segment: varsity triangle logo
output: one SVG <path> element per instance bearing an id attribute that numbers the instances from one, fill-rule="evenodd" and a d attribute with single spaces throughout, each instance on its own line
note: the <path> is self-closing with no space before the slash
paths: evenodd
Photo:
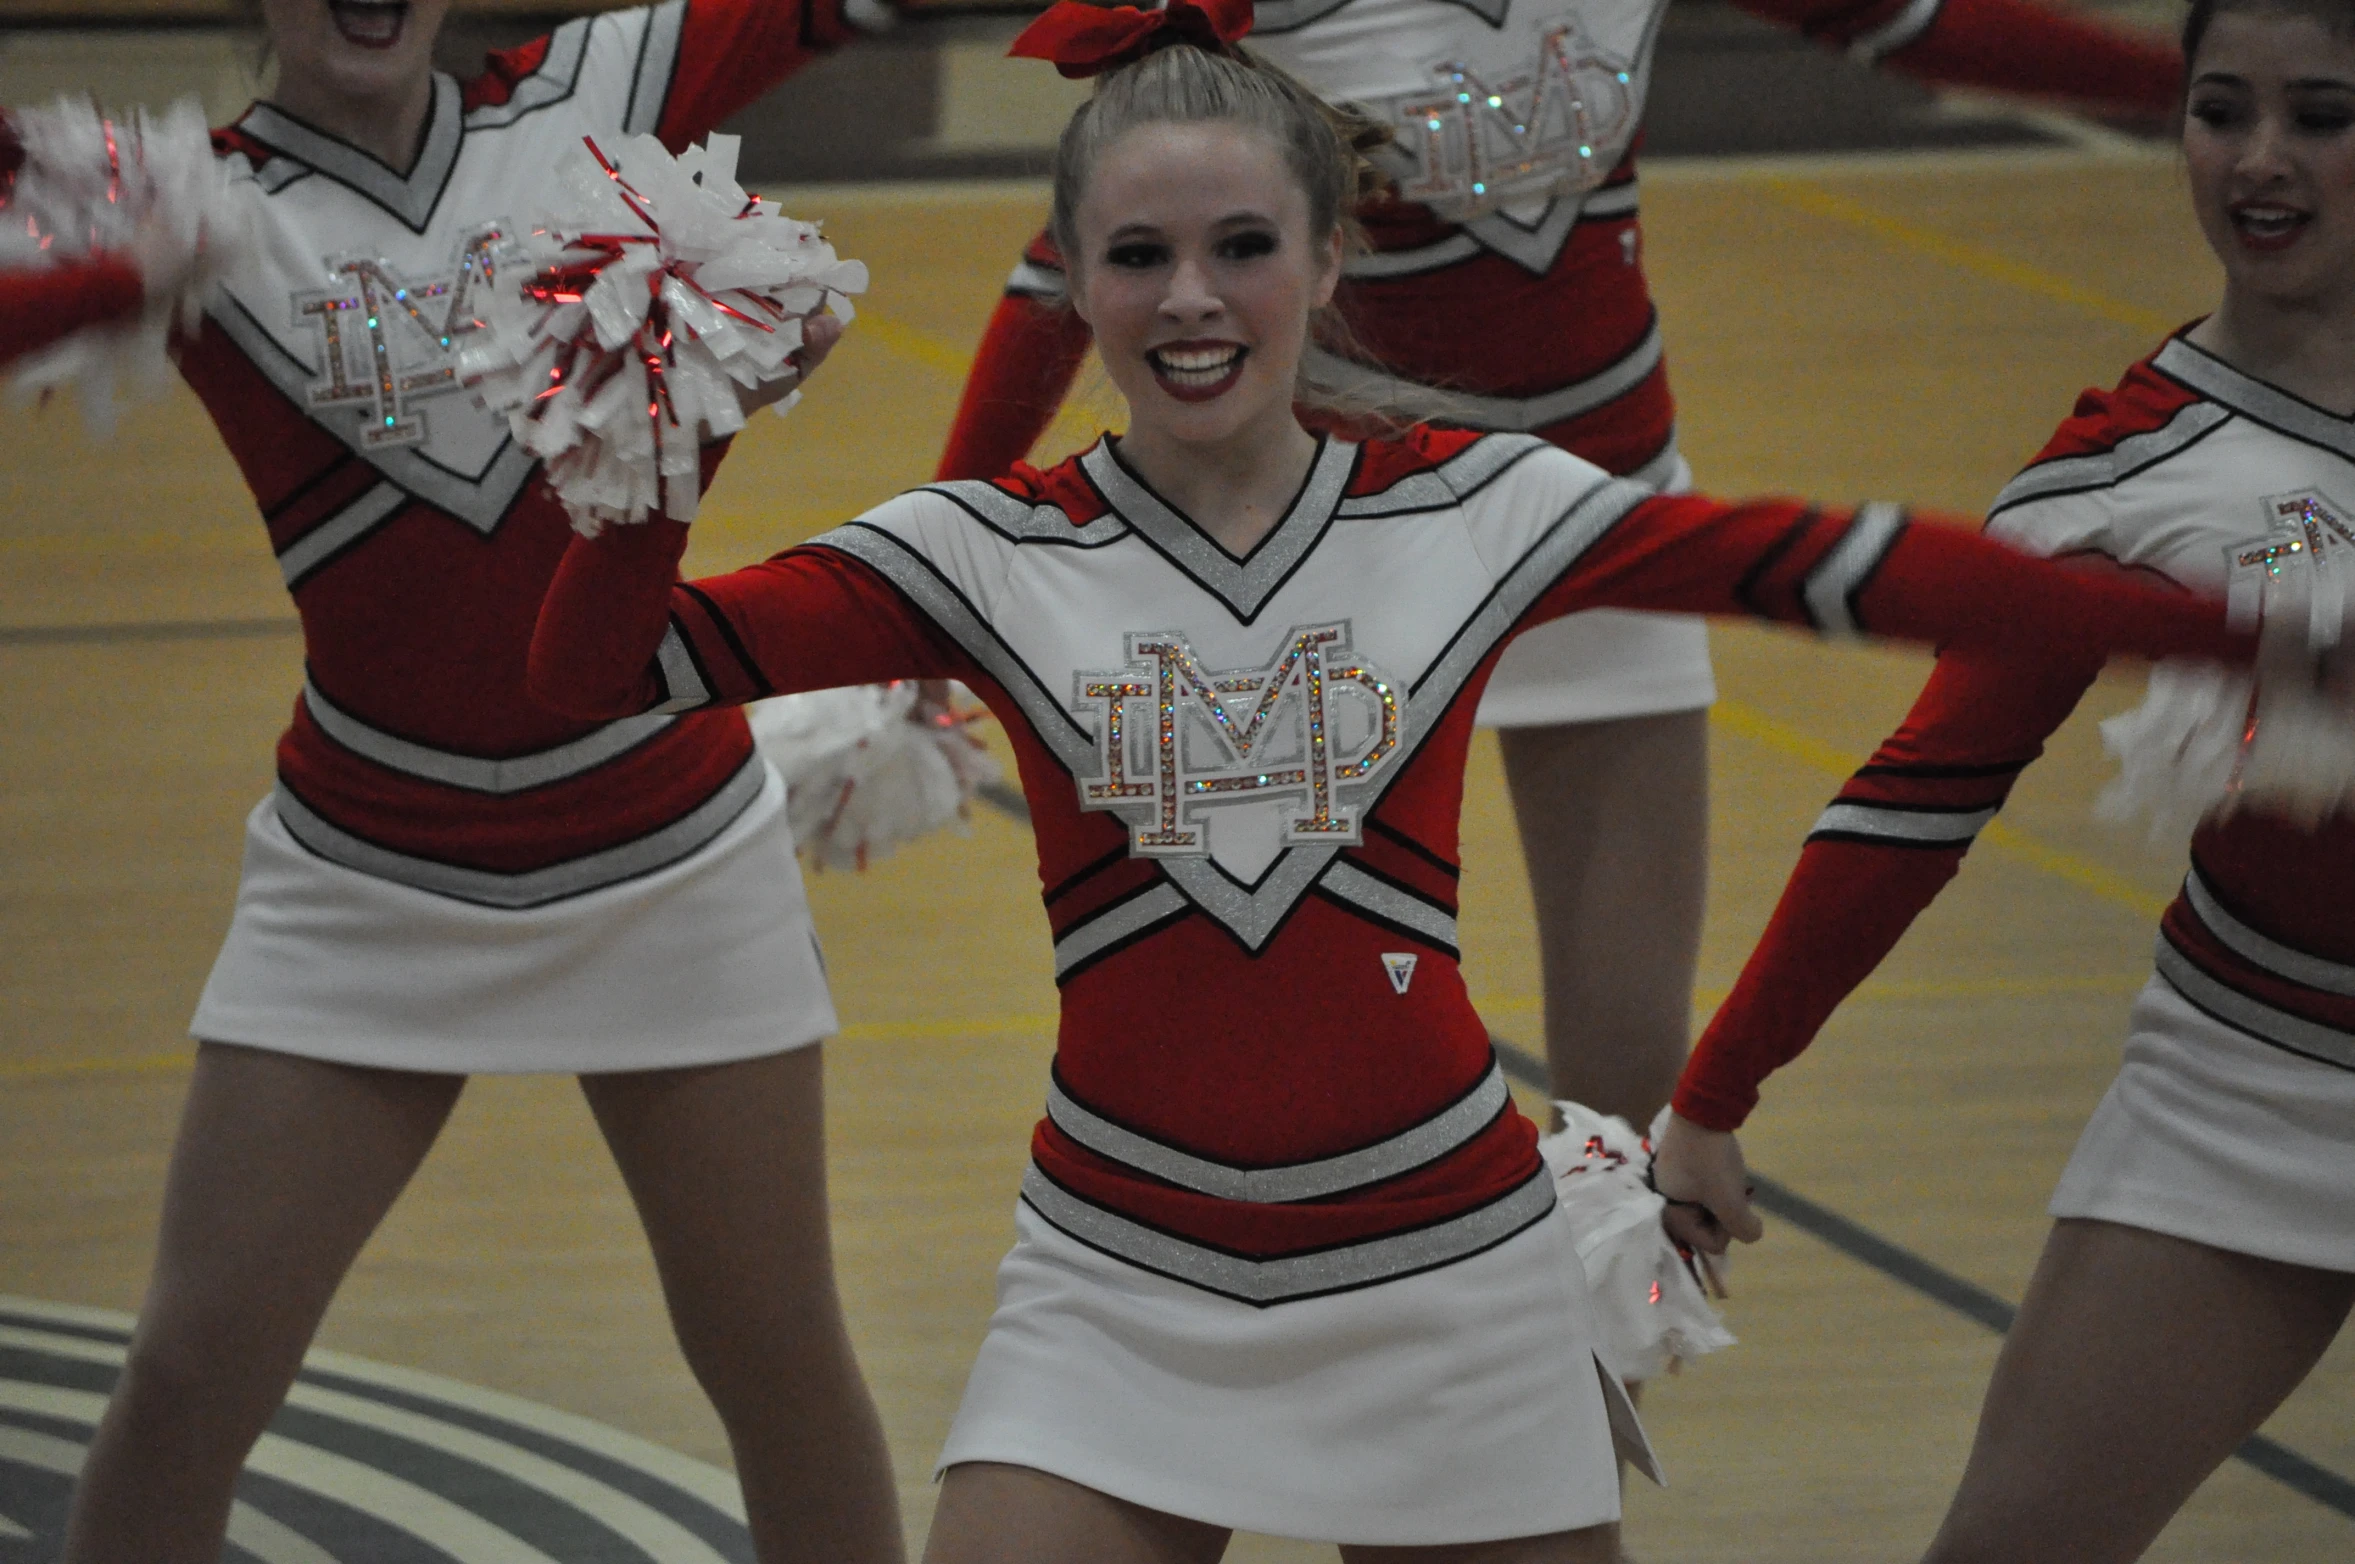
<path id="1" fill-rule="evenodd" d="M 1412 953 L 1382 953 L 1381 960 L 1390 983 L 1395 993 L 1405 995 L 1408 991 L 1419 957 Z"/>

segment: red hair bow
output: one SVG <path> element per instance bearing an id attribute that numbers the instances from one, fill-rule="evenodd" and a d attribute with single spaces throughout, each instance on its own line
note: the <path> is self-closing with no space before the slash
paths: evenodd
<path id="1" fill-rule="evenodd" d="M 1008 56 L 1049 60 L 1065 78 L 1082 79 L 1131 63 L 1151 51 L 1158 34 L 1170 34 L 1161 42 L 1188 42 L 1214 53 L 1225 54 L 1252 28 L 1253 0 L 1168 0 L 1163 9 L 1143 10 L 1128 6 L 1106 8 L 1070 0 L 1058 0 L 1013 42 Z"/>

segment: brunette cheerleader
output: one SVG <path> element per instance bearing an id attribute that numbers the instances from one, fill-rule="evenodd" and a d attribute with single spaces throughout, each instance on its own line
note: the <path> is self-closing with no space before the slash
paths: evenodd
<path id="1" fill-rule="evenodd" d="M 1128 431 L 1051 470 L 915 490 L 762 565 L 685 585 L 675 578 L 687 531 L 663 518 L 572 544 L 531 647 L 531 690 L 551 706 L 603 721 L 895 676 L 962 679 L 1005 723 L 1031 811 L 1062 999 L 1060 1042 L 991 1327 L 947 1445 L 929 1556 L 941 1561 L 1210 1560 L 1234 1527 L 1339 1542 L 1350 1559 L 1614 1559 L 1618 1447 L 1650 1460 L 1619 1383 L 1598 1365 L 1589 1292 L 1533 1128 L 1515 1109 L 1456 965 L 1456 823 L 1476 704 L 1503 650 L 1524 628 L 1594 606 L 1717 612 L 1975 645 L 1996 636 L 2199 656 L 2246 656 L 2218 606 L 2126 582 L 2088 581 L 1898 510 L 1661 498 L 1532 436 L 1409 428 L 1361 443 L 1308 431 L 1293 413 L 1313 319 L 1340 280 L 1356 163 L 1324 105 L 1176 9 L 1108 35 L 1099 10 L 1058 5 L 1025 38 L 1073 75 L 1104 72 L 1058 148 L 1053 225 L 1080 310 L 1134 415 Z"/>
<path id="2" fill-rule="evenodd" d="M 2205 728 L 2220 731 L 2220 773 L 2241 775 L 2241 808 L 2209 816 L 2192 840 L 2190 873 L 2160 926 L 2155 972 L 2132 1008 L 2122 1069 L 2087 1127 L 2050 1203 L 2055 1223 L 1991 1382 L 1967 1471 L 1928 1557 L 1942 1564 L 2093 1564 L 2137 1558 L 2198 1485 L 2273 1412 L 2336 1336 L 2355 1292 L 2355 832 L 2329 778 L 2297 782 L 2313 823 L 2289 818 L 2265 784 L 2348 744 L 2286 745 L 2262 702 L 2253 750 L 2236 754 L 2246 696 L 2178 681 L 2170 701 L 2214 708 L 2161 738 L 2175 757 Z M 2042 454 L 1995 501 L 1989 532 L 2042 554 L 2119 567 L 2213 593 L 2235 575 L 2266 591 L 2307 575 L 2326 599 L 2355 557 L 2355 8 L 2344 0 L 2196 0 L 2183 35 L 2190 80 L 2182 140 L 2196 215 L 2227 276 L 2217 312 L 2172 337 L 2109 392 L 2088 391 Z M 1794 1057 L 1928 904 L 2099 669 L 2097 657 L 1992 645 L 1947 648 L 1911 715 L 1819 820 L 1761 945 L 1686 1070 L 1657 1170 L 1663 1189 L 1703 1202 L 1711 1218 L 1687 1234 L 1709 1248 L 1758 1237 L 1733 1139 L 1767 1073 Z"/>

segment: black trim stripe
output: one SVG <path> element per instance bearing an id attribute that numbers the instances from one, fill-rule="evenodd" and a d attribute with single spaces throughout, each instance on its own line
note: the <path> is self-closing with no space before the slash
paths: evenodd
<path id="1" fill-rule="evenodd" d="M 2024 770 L 2029 761 L 1958 765 L 1867 764 L 1856 771 L 1855 776 L 1888 776 L 1935 780 L 1962 780 L 2013 776 Z M 1854 802 L 1872 802 L 1867 799 Z"/>
<path id="2" fill-rule="evenodd" d="M 1460 881 L 1461 869 L 1406 833 L 1369 814 L 1363 817 L 1366 828 L 1454 880 Z M 1361 862 L 1360 868 L 1368 867 Z"/>
<path id="3" fill-rule="evenodd" d="M 1760 619 L 1781 622 L 1781 616 L 1772 612 L 1759 595 L 1757 588 L 1781 562 L 1823 518 L 1821 508 L 1811 507 L 1789 525 L 1780 537 L 1766 549 L 1736 583 L 1733 597 L 1747 610 Z"/>
<path id="4" fill-rule="evenodd" d="M 1043 893 L 1042 903 L 1050 908 L 1059 900 L 1109 868 L 1128 859 L 1130 855 L 1128 846 L 1125 842 L 1075 872 Z"/>
<path id="5" fill-rule="evenodd" d="M 274 504 L 262 511 L 262 518 L 266 525 L 278 522 L 293 508 L 335 476 L 351 467 L 357 458 L 347 450 L 340 450 L 327 464 L 309 477 L 300 481 L 295 488 Z"/>
<path id="6" fill-rule="evenodd" d="M 678 589 L 701 606 L 725 646 L 736 660 L 750 685 L 764 698 L 776 694 L 773 685 L 751 656 L 730 619 L 708 593 L 690 582 L 677 582 Z"/>

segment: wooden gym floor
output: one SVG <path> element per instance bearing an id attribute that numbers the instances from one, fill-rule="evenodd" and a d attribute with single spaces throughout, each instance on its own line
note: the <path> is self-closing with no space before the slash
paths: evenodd
<path id="1" fill-rule="evenodd" d="M 269 784 L 271 745 L 299 681 L 299 649 L 259 526 L 194 400 L 179 390 L 94 447 L 68 410 L 6 413 L 0 494 L 0 984 L 0 1293 L 129 1310 L 139 1302 L 169 1138 L 190 1055 L 181 1030 L 231 906 L 244 813 Z M 1706 489 L 1899 498 L 1972 511 L 2037 447 L 2083 385 L 2105 383 L 2214 294 L 2171 164 L 2149 156 L 2071 152 L 1647 170 L 1644 212 L 1690 456 Z M 2091 718 L 2132 701 L 2135 681 L 2113 677 L 2034 771 L 1951 892 L 1805 1061 L 1776 1082 L 1749 1144 L 1755 1165 L 1786 1187 L 1985 1294 L 2016 1300 L 2042 1238 L 2044 1197 L 2110 1071 L 2177 862 L 2089 819 L 2104 769 Z M 1025 832 L 985 810 L 968 838 L 928 842 L 867 874 L 812 880 L 847 1030 L 828 1050 L 836 1239 L 853 1327 L 890 1432 L 912 1538 L 926 1529 L 930 1466 L 983 1326 L 1050 1047 L 1053 991 Z M 1908 1560 L 1929 1536 L 1960 1467 L 1998 1338 L 1902 1279 L 1782 1222 L 1734 1270 L 1736 1348 L 1652 1389 L 1645 1409 L 1676 1486 L 1631 1494 L 1629 1544 L 1645 1560 Z M 491 1078 L 472 1086 L 438 1151 L 360 1263 L 325 1326 L 324 1345 L 533 1398 L 718 1463 L 726 1450 L 671 1344 L 629 1206 L 568 1080 Z M 803 410 L 745 436 L 708 504 L 692 564 L 713 569 L 769 552 L 928 476 L 973 340 L 1041 200 L 1029 187 L 799 192 L 788 203 L 874 267 L 876 292 Z M 1905 709 L 1924 662 L 1735 627 L 1718 631 L 1714 879 L 1699 1014 L 1729 983 L 1823 798 Z M 2295 1485 L 2234 1462 L 2205 1488 L 2152 1556 L 2177 1561 L 2346 1559 L 2355 1541 L 2355 1446 L 2355 1358 L 2342 1346 L 2267 1430 L 2310 1466 Z M 1534 1045 L 1539 1005 L 1528 906 L 1492 746 L 1477 749 L 1466 834 L 1467 975 L 1495 1031 Z M 1235 1559 L 1320 1557 L 1303 1544 L 1242 1538 Z"/>

